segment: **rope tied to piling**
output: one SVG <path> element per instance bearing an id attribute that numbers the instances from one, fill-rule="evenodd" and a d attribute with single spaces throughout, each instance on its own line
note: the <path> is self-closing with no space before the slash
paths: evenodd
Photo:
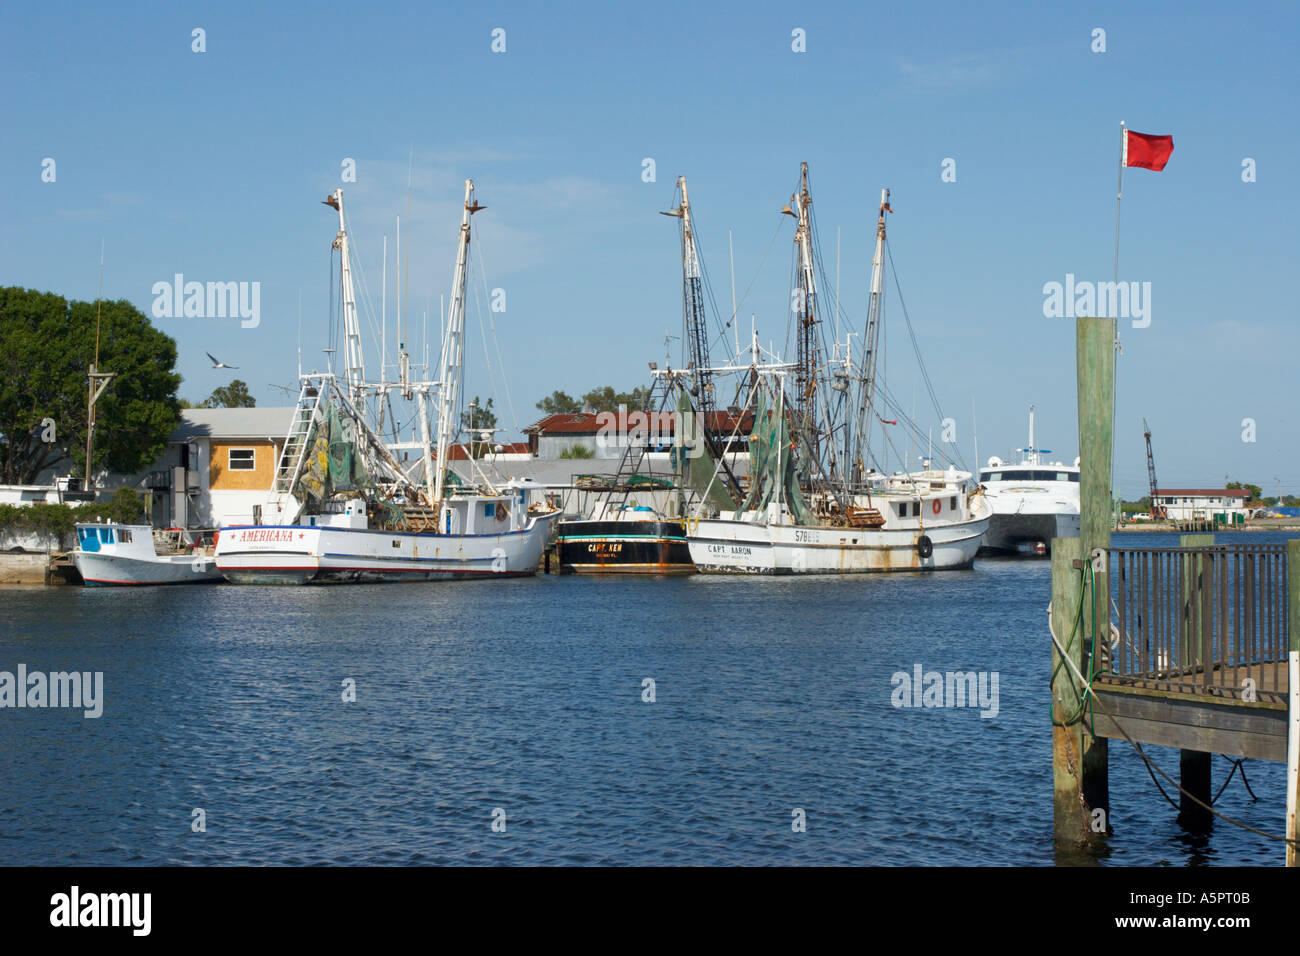
<path id="1" fill-rule="evenodd" d="M 1269 839 L 1282 842 L 1300 848 L 1300 841 L 1290 839 L 1285 835 L 1266 832 L 1234 818 L 1214 809 L 1212 803 L 1218 800 L 1218 796 L 1208 803 L 1186 790 L 1166 772 L 1149 758 L 1139 743 L 1134 740 L 1116 718 L 1108 709 L 1103 701 L 1092 693 L 1092 678 L 1101 672 L 1093 670 L 1091 660 L 1089 664 L 1090 677 L 1085 677 L 1069 656 L 1068 648 L 1062 646 L 1050 616 L 1049 608 L 1049 634 L 1056 649 L 1064 664 L 1068 666 L 1085 692 L 1085 696 L 1072 723 L 1077 721 L 1086 701 L 1089 707 L 1094 699 L 1104 714 L 1123 737 L 1137 752 L 1144 762 L 1149 773 L 1157 772 L 1185 796 L 1193 802 L 1215 816 L 1235 826 Z M 1078 624 L 1082 617 L 1083 605 L 1081 596 L 1080 606 L 1076 618 L 1075 630 L 1070 635 L 1071 644 Z M 1096 631 L 1095 624 L 1095 600 L 1093 633 L 1095 654 Z M 1171 804 L 1177 806 L 1161 788 L 1161 792 Z M 1053 723 L 1058 726 L 1067 725 L 1057 721 L 1053 714 Z M 1053 673 L 1054 677 L 1059 669 L 1060 663 Z M 1256 797 L 1251 790 L 1252 798 Z"/>

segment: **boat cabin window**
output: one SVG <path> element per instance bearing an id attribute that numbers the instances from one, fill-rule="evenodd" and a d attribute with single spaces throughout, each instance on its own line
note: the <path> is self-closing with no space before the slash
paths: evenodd
<path id="1" fill-rule="evenodd" d="M 99 539 L 102 543 L 110 544 L 114 543 L 114 539 L 113 528 L 97 528 Z"/>
<path id="2" fill-rule="evenodd" d="M 255 470 L 255 449 L 249 448 L 230 448 L 228 454 L 228 470 Z"/>
<path id="3" fill-rule="evenodd" d="M 954 496 L 950 498 L 950 510 L 957 510 L 957 497 Z"/>
<path id="4" fill-rule="evenodd" d="M 981 482 L 998 481 L 1031 481 L 1080 482 L 1078 473 L 1028 469 L 1000 471 L 986 471 L 981 473 Z"/>
<path id="5" fill-rule="evenodd" d="M 118 539 L 120 543 L 132 543 L 132 532 L 128 529 L 118 529 L 117 533 Z"/>

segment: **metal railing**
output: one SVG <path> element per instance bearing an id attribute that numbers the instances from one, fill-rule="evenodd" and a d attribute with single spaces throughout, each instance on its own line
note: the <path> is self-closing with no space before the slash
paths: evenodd
<path id="1" fill-rule="evenodd" d="M 1107 678 L 1154 688 L 1284 704 L 1287 674 L 1288 606 L 1287 550 L 1285 544 L 1241 544 L 1164 548 L 1110 547 L 1108 566 L 1110 640 L 1102 655 Z"/>

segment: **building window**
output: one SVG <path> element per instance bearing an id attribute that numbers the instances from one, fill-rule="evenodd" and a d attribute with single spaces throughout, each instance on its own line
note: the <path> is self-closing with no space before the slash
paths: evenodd
<path id="1" fill-rule="evenodd" d="M 255 469 L 255 449 L 249 448 L 233 448 L 228 450 L 228 468 L 232 471 L 250 471 Z"/>

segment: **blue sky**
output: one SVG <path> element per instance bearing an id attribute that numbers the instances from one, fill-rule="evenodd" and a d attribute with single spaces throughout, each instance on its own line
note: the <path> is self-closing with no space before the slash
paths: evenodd
<path id="1" fill-rule="evenodd" d="M 529 424 L 542 394 L 645 383 L 647 362 L 663 359 L 665 329 L 680 334 L 680 276 L 675 223 L 664 218 L 678 173 L 688 175 L 702 249 L 719 307 L 729 313 L 728 231 L 732 232 L 742 328 L 752 313 L 763 341 L 784 342 L 793 222 L 779 213 L 808 161 L 824 263 L 833 274 L 838 229 L 841 307 L 856 329 L 862 326 L 879 187 L 892 189 L 890 238 L 904 297 L 938 394 L 971 463 L 973 401 L 982 458 L 1024 445 L 1028 405 L 1036 404 L 1039 441 L 1070 460 L 1077 453 L 1072 319 L 1043 317 L 1045 282 L 1111 279 L 1119 121 L 1138 131 L 1174 134 L 1176 153 L 1163 173 L 1129 169 L 1125 177 L 1120 280 L 1152 283 L 1151 326 L 1121 329 L 1116 446 L 1117 492 L 1136 498 L 1147 484 L 1141 418 L 1151 421 L 1162 485 L 1218 485 L 1225 475 L 1300 494 L 1300 446 L 1292 390 L 1300 335 L 1288 283 L 1297 251 L 1297 5 L 1281 4 L 899 4 L 822 4 L 757 10 L 746 4 L 378 4 L 65 5 L 9 3 L 1 15 L 0 282 L 93 300 L 105 241 L 104 293 L 151 311 L 153 284 L 183 272 L 187 280 L 261 282 L 261 325 L 245 329 L 234 319 L 154 319 L 179 342 L 183 396 L 200 400 L 232 374 L 210 368 L 205 351 L 237 366 L 261 404 L 282 404 L 296 376 L 301 293 L 304 365 L 320 367 L 328 328 L 332 211 L 319 205 L 354 158 L 358 181 L 343 184 L 364 285 L 363 325 L 379 321 L 383 238 L 389 238 L 389 348 L 395 343 L 395 217 L 408 221 L 410 341 L 417 352 L 426 313 L 436 354 L 439 295 L 449 289 L 462 179 L 473 176 L 486 211 L 477 217 L 475 288 L 506 290 L 506 312 L 490 314 L 470 300 L 466 391 L 495 397 L 507 426 Z M 890 389 L 907 399 L 917 378 L 891 284 L 887 352 Z M 193 28 L 206 31 L 206 53 L 191 52 Z M 506 30 L 506 52 L 492 53 L 492 29 Z M 806 31 L 806 53 L 792 52 L 792 29 Z M 1257 182 L 1242 182 L 1244 158 L 1256 160 Z M 656 182 L 642 182 L 643 158 L 655 159 Z M 41 181 L 44 158 L 56 160 L 56 181 Z M 956 182 L 940 180 L 944 159 L 955 159 Z M 1094 28 L 1105 29 L 1106 52 L 1092 52 Z M 1256 442 L 1242 441 L 1245 418 L 1255 420 Z"/>

